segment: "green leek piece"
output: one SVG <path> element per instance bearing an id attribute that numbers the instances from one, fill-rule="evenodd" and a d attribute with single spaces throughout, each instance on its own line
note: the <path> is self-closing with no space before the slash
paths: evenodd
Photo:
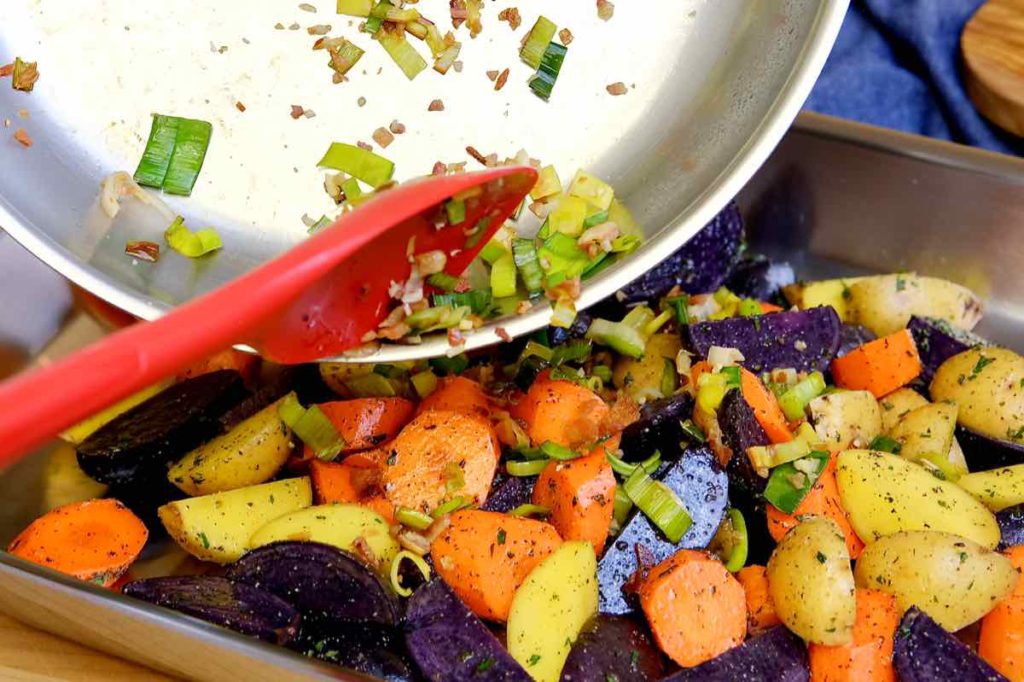
<path id="1" fill-rule="evenodd" d="M 364 55 L 364 51 L 353 43 L 346 41 L 335 47 L 328 49 L 330 56 L 330 65 L 332 69 L 340 75 L 344 75 L 348 73 Z"/>
<path id="2" fill-rule="evenodd" d="M 645 329 L 647 325 L 654 321 L 656 316 L 653 310 L 644 304 L 633 308 L 623 317 L 621 323 L 642 333 Z"/>
<path id="3" fill-rule="evenodd" d="M 453 292 L 459 286 L 460 282 L 459 278 L 444 272 L 440 272 L 429 275 L 427 279 L 428 284 L 442 290 L 447 293 Z"/>
<path id="4" fill-rule="evenodd" d="M 556 170 L 552 164 L 539 169 L 538 180 L 529 194 L 532 199 L 538 200 L 553 196 L 561 192 L 562 186 Z"/>
<path id="5" fill-rule="evenodd" d="M 626 478 L 635 473 L 638 467 L 648 474 L 653 474 L 659 467 L 661 463 L 661 457 L 660 452 L 656 451 L 647 459 L 639 463 L 629 463 L 606 451 L 606 458 L 610 464 L 614 472 Z"/>
<path id="6" fill-rule="evenodd" d="M 344 382 L 346 389 L 356 398 L 385 397 L 394 397 L 397 393 L 394 384 L 386 377 L 375 372 L 368 374 L 351 378 Z"/>
<path id="7" fill-rule="evenodd" d="M 441 504 L 431 513 L 434 518 L 439 518 L 447 514 L 451 514 L 458 510 L 470 507 L 472 502 L 461 496 L 456 496 Z"/>
<path id="8" fill-rule="evenodd" d="M 628 234 L 626 235 L 621 235 L 613 240 L 611 246 L 611 252 L 617 254 L 629 254 L 636 250 L 642 243 L 642 238 L 637 235 Z"/>
<path id="9" fill-rule="evenodd" d="M 962 474 L 949 460 L 948 457 L 937 453 L 924 453 L 926 454 L 916 456 L 917 463 L 934 475 L 937 479 L 953 482 L 958 481 Z"/>
<path id="10" fill-rule="evenodd" d="M 378 32 L 377 38 L 380 43 L 410 81 L 427 67 L 427 62 L 416 50 L 414 46 L 406 40 L 404 33 L 386 30 Z"/>
<path id="11" fill-rule="evenodd" d="M 508 474 L 515 477 L 530 477 L 539 475 L 547 465 L 548 460 L 542 459 L 537 460 L 519 461 L 511 461 L 507 462 L 506 467 Z"/>
<path id="12" fill-rule="evenodd" d="M 308 234 L 314 234 L 330 226 L 333 221 L 326 215 L 324 215 L 309 227 L 307 231 Z"/>
<path id="13" fill-rule="evenodd" d="M 571 327 L 575 321 L 577 313 L 574 302 L 567 298 L 560 298 L 553 303 L 552 310 L 552 315 L 550 321 L 551 326 L 567 329 Z"/>
<path id="14" fill-rule="evenodd" d="M 633 507 L 633 502 L 625 492 L 621 484 L 616 486 L 613 510 L 613 520 L 620 529 L 624 526 Z"/>
<path id="15" fill-rule="evenodd" d="M 882 451 L 894 454 L 899 454 L 902 448 L 901 444 L 897 441 L 889 437 L 880 435 L 874 438 L 868 447 L 871 450 Z"/>
<path id="16" fill-rule="evenodd" d="M 551 509 L 545 506 L 530 504 L 521 504 L 507 513 L 512 516 L 524 517 L 539 516 L 549 516 L 551 513 Z"/>
<path id="17" fill-rule="evenodd" d="M 779 405 L 788 420 L 793 421 L 804 418 L 807 405 L 825 391 L 826 385 L 824 377 L 821 372 L 815 371 L 788 389 L 779 399 Z"/>
<path id="18" fill-rule="evenodd" d="M 583 223 L 584 230 L 609 221 L 609 217 L 608 211 L 601 211 L 588 216 Z"/>
<path id="19" fill-rule="evenodd" d="M 558 203 L 554 210 L 549 214 L 548 219 L 551 230 L 573 237 L 579 237 L 583 231 L 583 224 L 586 218 L 587 210 L 587 204 L 582 198 L 570 196 L 564 196 Z"/>
<path id="20" fill-rule="evenodd" d="M 596 365 L 591 370 L 592 375 L 600 380 L 604 383 L 609 383 L 612 379 L 612 369 L 606 365 Z"/>
<path id="21" fill-rule="evenodd" d="M 387 2 L 379 2 L 371 8 L 369 15 L 364 25 L 365 32 L 372 34 L 378 33 L 382 26 L 387 14 L 394 6 Z"/>
<path id="22" fill-rule="evenodd" d="M 278 408 L 278 413 L 282 420 L 304 444 L 310 447 L 316 457 L 324 461 L 333 461 L 346 446 L 344 439 L 330 420 L 316 404 L 305 410 L 293 394 L 289 394 L 282 401 Z"/>
<path id="23" fill-rule="evenodd" d="M 433 524 L 434 518 L 429 515 L 409 508 L 399 507 L 395 513 L 395 519 L 404 526 L 418 530 L 425 530 Z"/>
<path id="24" fill-rule="evenodd" d="M 512 242 L 513 257 L 520 276 L 527 291 L 532 295 L 539 293 L 543 286 L 543 274 L 538 260 L 536 247 L 533 241 L 529 239 L 514 238 Z"/>
<path id="25" fill-rule="evenodd" d="M 137 183 L 143 186 L 161 189 L 166 177 L 177 136 L 180 123 L 182 119 L 178 117 L 153 114 L 149 138 L 139 164 L 133 177 Z"/>
<path id="26" fill-rule="evenodd" d="M 707 439 L 703 431 L 690 419 L 685 419 L 680 425 L 684 434 L 694 442 L 698 444 L 704 444 Z"/>
<path id="27" fill-rule="evenodd" d="M 674 394 L 678 386 L 678 380 L 679 376 L 677 370 L 674 359 L 664 358 L 662 374 L 660 382 L 660 388 L 662 395 L 666 397 Z"/>
<path id="28" fill-rule="evenodd" d="M 449 225 L 459 225 L 466 221 L 466 202 L 463 200 L 453 200 L 448 201 L 445 205 L 446 213 Z"/>
<path id="29" fill-rule="evenodd" d="M 553 356 L 553 351 L 548 347 L 533 340 L 528 340 L 519 357 L 519 363 L 530 357 L 535 356 L 540 358 L 549 364 Z"/>
<path id="30" fill-rule="evenodd" d="M 676 322 L 680 325 L 689 325 L 688 298 L 686 295 L 682 295 L 665 299 L 664 302 L 669 308 L 675 312 Z"/>
<path id="31" fill-rule="evenodd" d="M 418 21 L 420 14 L 416 9 L 408 8 L 392 8 L 386 13 L 385 20 L 389 22 L 405 24 Z"/>
<path id="32" fill-rule="evenodd" d="M 471 312 L 470 306 L 461 306 L 444 305 L 427 308 L 413 313 L 405 318 L 405 322 L 417 332 L 427 332 L 445 329 L 452 329 L 458 327 L 461 323 Z"/>
<path id="33" fill-rule="evenodd" d="M 581 276 L 590 263 L 590 258 L 584 250 L 580 248 L 575 238 L 560 232 L 553 231 L 544 241 L 537 253 L 539 262 L 547 277 L 547 283 L 549 287 L 557 285 L 552 281 L 552 275 L 563 275 L 562 280 Z"/>
<path id="34" fill-rule="evenodd" d="M 795 438 L 789 442 L 763 446 L 755 446 L 748 448 L 747 455 L 755 470 L 762 471 L 774 468 L 783 464 L 808 456 L 812 450 L 810 445 L 805 439 Z"/>
<path id="35" fill-rule="evenodd" d="M 741 300 L 738 306 L 737 312 L 740 316 L 751 317 L 760 316 L 762 313 L 760 302 L 754 299 L 745 298 Z"/>
<path id="36" fill-rule="evenodd" d="M 516 265 L 512 254 L 507 253 L 495 261 L 492 265 L 490 280 L 492 295 L 497 298 L 502 298 L 516 295 Z"/>
<path id="37" fill-rule="evenodd" d="M 424 399 L 433 393 L 438 388 L 438 378 L 431 370 L 427 370 L 414 374 L 409 378 L 417 395 L 420 399 Z"/>
<path id="38" fill-rule="evenodd" d="M 373 4 L 373 0 L 337 0 L 336 7 L 337 13 L 351 16 L 364 17 L 369 17 Z"/>
<path id="39" fill-rule="evenodd" d="M 653 319 L 645 325 L 642 331 L 648 337 L 656 333 L 666 324 L 674 318 L 674 312 L 670 310 L 666 310 Z"/>
<path id="40" fill-rule="evenodd" d="M 551 349 L 549 361 L 553 366 L 561 365 L 567 362 L 583 362 L 589 358 L 592 350 L 591 344 L 581 341 L 566 345 L 562 345 Z"/>
<path id="41" fill-rule="evenodd" d="M 630 499 L 665 536 L 673 544 L 678 544 L 692 524 L 692 519 L 684 504 L 674 492 L 662 482 L 654 480 L 641 468 L 637 468 L 631 476 L 624 482 L 623 489 Z"/>
<path id="42" fill-rule="evenodd" d="M 408 597 L 413 594 L 413 590 L 402 585 L 400 580 L 401 564 L 402 560 L 408 560 L 412 562 L 419 571 L 424 581 L 429 581 L 431 576 L 431 570 L 429 564 L 420 556 L 408 550 L 403 550 L 398 552 L 392 561 L 389 572 L 391 586 L 395 593 L 401 597 Z"/>
<path id="43" fill-rule="evenodd" d="M 587 338 L 601 345 L 607 346 L 622 354 L 638 359 L 643 356 L 646 340 L 639 331 L 621 322 L 613 322 L 599 318 L 593 320 L 586 334 Z"/>
<path id="44" fill-rule="evenodd" d="M 341 189 L 347 201 L 351 202 L 361 197 L 364 194 L 357 179 L 351 176 L 341 183 Z"/>
<path id="45" fill-rule="evenodd" d="M 829 453 L 816 451 L 803 458 L 777 466 L 772 471 L 764 491 L 764 499 L 784 513 L 793 514 L 799 505 L 809 493 L 813 485 L 827 466 L 829 459 Z"/>
<path id="46" fill-rule="evenodd" d="M 479 254 L 480 258 L 489 264 L 492 264 L 503 256 L 509 253 L 505 245 L 500 240 L 492 238 L 481 250 Z"/>
<path id="47" fill-rule="evenodd" d="M 704 372 L 698 380 L 696 401 L 699 408 L 708 413 L 716 412 L 728 390 L 728 377 L 720 373 Z"/>
<path id="48" fill-rule="evenodd" d="M 581 169 L 579 169 L 574 177 L 568 189 L 568 195 L 584 199 L 587 204 L 599 211 L 607 212 L 611 207 L 614 197 L 614 189 L 608 184 L 599 178 Z"/>
<path id="49" fill-rule="evenodd" d="M 165 232 L 163 236 L 170 247 L 182 255 L 191 258 L 197 258 L 222 248 L 224 244 L 217 232 L 211 228 L 202 229 L 194 233 L 187 228 L 182 217 L 178 215 Z"/>
<path id="50" fill-rule="evenodd" d="M 394 162 L 354 145 L 336 142 L 331 144 L 328 150 L 317 165 L 344 172 L 366 183 L 375 189 L 391 180 L 394 170 Z"/>
<path id="51" fill-rule="evenodd" d="M 469 361 L 465 354 L 460 354 L 455 356 L 449 357 L 444 356 L 430 359 L 429 362 L 430 366 L 447 376 L 460 374 L 469 367 Z"/>
<path id="52" fill-rule="evenodd" d="M 544 53 L 536 73 L 529 81 L 530 88 L 537 96 L 546 101 L 549 99 L 560 72 L 568 49 L 559 43 L 551 42 Z"/>
<path id="53" fill-rule="evenodd" d="M 708 549 L 719 557 L 728 571 L 734 573 L 742 569 L 746 562 L 749 550 L 749 543 L 746 522 L 741 512 L 735 508 L 730 508 L 727 513 L 710 544 Z"/>
<path id="54" fill-rule="evenodd" d="M 491 311 L 492 293 L 486 289 L 475 289 L 467 292 L 457 293 L 436 294 L 431 297 L 433 306 L 468 307 L 473 314 L 482 315 L 487 315 Z"/>
<path id="55" fill-rule="evenodd" d="M 558 26 L 545 17 L 540 15 L 532 28 L 520 52 L 521 59 L 534 70 L 539 68 L 549 44 L 553 39 Z"/>
<path id="56" fill-rule="evenodd" d="M 726 386 L 730 388 L 739 388 L 741 385 L 741 371 L 739 366 L 729 366 L 721 368 L 720 373 L 726 377 Z"/>
<path id="57" fill-rule="evenodd" d="M 434 23 L 426 24 L 426 34 L 424 39 L 431 52 L 432 57 L 436 59 L 446 52 L 448 48 L 440 32 Z"/>
<path id="58" fill-rule="evenodd" d="M 580 454 L 567 447 L 551 441 L 545 441 L 539 448 L 542 454 L 551 459 L 562 461 L 566 461 L 578 458 Z"/>
<path id="59" fill-rule="evenodd" d="M 162 186 L 164 192 L 174 195 L 186 196 L 190 195 L 203 165 L 212 134 L 212 125 L 205 121 L 189 119 L 180 119 L 174 148 Z"/>
<path id="60" fill-rule="evenodd" d="M 426 40 L 428 33 L 428 26 L 417 20 L 417 21 L 406 23 L 404 27 L 406 31 L 415 37 L 420 40 Z"/>

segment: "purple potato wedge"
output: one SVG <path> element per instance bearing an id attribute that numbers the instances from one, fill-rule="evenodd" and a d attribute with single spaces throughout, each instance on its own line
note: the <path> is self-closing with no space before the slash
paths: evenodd
<path id="1" fill-rule="evenodd" d="M 658 477 L 682 500 L 692 519 L 692 524 L 679 543 L 673 544 L 641 513 L 635 511 L 614 541 L 609 544 L 598 563 L 599 609 L 601 613 L 615 615 L 630 613 L 635 609 L 627 600 L 622 590 L 637 569 L 636 546 L 641 544 L 655 564 L 681 549 L 703 549 L 710 543 L 723 519 L 728 505 L 729 481 L 709 449 L 700 448 L 685 451 L 680 459 L 669 466 Z"/>
<path id="2" fill-rule="evenodd" d="M 771 441 L 758 421 L 753 410 L 744 398 L 740 390 L 736 389 L 728 392 L 722 401 L 717 416 L 724 443 L 732 452 L 727 468 L 731 485 L 738 491 L 742 491 L 747 497 L 756 498 L 763 491 L 768 480 L 759 476 L 751 464 L 747 454 L 748 447 L 767 446 Z"/>
<path id="3" fill-rule="evenodd" d="M 843 323 L 841 327 L 840 334 L 840 345 L 836 357 L 842 357 L 862 345 L 876 339 L 876 335 L 868 329 L 859 325 Z"/>
<path id="4" fill-rule="evenodd" d="M 985 339 L 968 331 L 953 327 L 946 321 L 934 318 L 913 316 L 907 326 L 911 333 L 917 347 L 922 366 L 920 378 L 926 386 L 930 384 L 935 372 L 941 364 L 954 355 L 978 346 L 990 345 Z"/>
<path id="5" fill-rule="evenodd" d="M 676 285 L 689 294 L 709 293 L 717 290 L 725 281 L 737 260 L 741 249 L 743 237 L 743 221 L 737 205 L 733 201 L 684 245 L 655 267 L 617 293 L 616 298 L 622 303 L 628 305 L 651 301 L 665 295 Z"/>
<path id="6" fill-rule="evenodd" d="M 301 620 L 299 612 L 287 602 L 271 593 L 249 585 L 214 576 L 180 576 L 151 578 L 132 582 L 125 585 L 122 591 L 125 595 L 160 606 L 266 641 L 282 645 L 292 640 L 297 633 Z"/>
<path id="7" fill-rule="evenodd" d="M 1024 504 L 1020 504 L 1000 511 L 996 513 L 996 517 L 1000 530 L 1000 543 L 999 548 L 1002 550 L 1014 546 L 1024 544 Z"/>
<path id="8" fill-rule="evenodd" d="M 693 397 L 687 393 L 680 394 L 645 403 L 641 408 L 639 419 L 626 427 L 622 433 L 620 447 L 623 459 L 628 462 L 639 462 L 651 456 L 655 451 L 659 451 L 663 461 L 676 460 L 683 451 L 684 443 L 689 439 L 681 424 L 692 415 L 694 404 Z"/>
<path id="9" fill-rule="evenodd" d="M 269 544 L 249 551 L 227 569 L 226 577 L 270 592 L 292 604 L 304 616 L 327 616 L 336 621 L 371 623 L 393 626 L 399 622 L 400 612 L 397 597 L 386 587 L 378 576 L 356 559 L 340 549 L 320 543 L 296 541 L 282 541 Z"/>
<path id="10" fill-rule="evenodd" d="M 783 626 L 777 626 L 712 659 L 692 668 L 684 669 L 666 678 L 663 682 L 761 682 L 769 680 L 773 682 L 807 682 L 810 678 L 807 650 L 803 641 Z"/>
<path id="11" fill-rule="evenodd" d="M 498 472 L 486 501 L 480 509 L 488 511 L 507 513 L 520 506 L 531 502 L 533 488 L 537 477 L 517 477 L 499 473 Z"/>
<path id="12" fill-rule="evenodd" d="M 773 302 L 780 298 L 781 288 L 795 283 L 795 272 L 789 263 L 775 263 L 763 256 L 743 257 L 733 268 L 724 284 L 728 289 L 741 298 L 750 298 L 762 301 Z"/>
<path id="13" fill-rule="evenodd" d="M 1012 441 L 990 437 L 969 429 L 959 427 L 956 431 L 956 438 L 961 447 L 969 470 L 973 472 L 987 470 L 1020 464 L 1024 464 L 1024 444 L 1016 443 Z"/>
<path id="14" fill-rule="evenodd" d="M 841 323 L 834 309 L 826 305 L 808 310 L 780 312 L 751 317 L 737 317 L 714 321 L 701 322 L 683 327 L 683 346 L 693 352 L 701 359 L 705 359 L 712 346 L 737 348 L 745 358 L 741 364 L 751 371 L 758 372 L 782 368 L 792 368 L 798 371 L 827 371 L 840 346 Z"/>
<path id="15" fill-rule="evenodd" d="M 414 663 L 408 658 L 400 629 L 369 622 L 357 623 L 315 617 L 304 618 L 298 634 L 287 647 L 306 656 L 337 665 L 343 668 L 389 682 L 414 682 L 419 680 Z"/>
<path id="16" fill-rule="evenodd" d="M 562 670 L 561 682 L 605 682 L 612 679 L 618 682 L 642 682 L 663 678 L 667 669 L 666 660 L 653 641 L 646 626 L 630 617 L 599 615 L 582 631 L 572 648 Z"/>
<path id="17" fill-rule="evenodd" d="M 530 682 L 530 677 L 501 644 L 480 619 L 476 617 L 442 580 L 435 579 L 415 592 L 408 602 L 405 627 L 405 639 L 410 654 L 424 677 L 433 682 L 475 682 L 480 680 L 518 682 Z"/>
<path id="18" fill-rule="evenodd" d="M 944 629 L 923 612 L 912 606 L 902 617 L 894 638 L 893 664 L 900 682 L 931 682 L 935 680 L 956 680 L 960 682 L 1004 682 L 1008 680 L 982 659 L 969 647 Z"/>
<path id="19" fill-rule="evenodd" d="M 85 439 L 77 448 L 77 457 L 80 468 L 90 477 L 99 482 L 114 485 L 141 484 L 165 478 L 168 467 L 193 449 L 223 432 L 220 417 L 244 400 L 247 395 L 240 373 L 232 370 L 219 370 L 177 383 L 112 420 Z"/>

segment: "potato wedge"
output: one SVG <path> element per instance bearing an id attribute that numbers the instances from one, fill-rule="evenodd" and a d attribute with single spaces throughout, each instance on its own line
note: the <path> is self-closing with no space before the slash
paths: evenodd
<path id="1" fill-rule="evenodd" d="M 250 546 L 254 548 L 281 540 L 300 540 L 320 542 L 349 552 L 374 568 L 386 573 L 400 548 L 396 540 L 391 536 L 389 526 L 385 519 L 367 507 L 351 504 L 333 504 L 309 507 L 275 518 L 259 528 L 251 535 Z"/>
<path id="2" fill-rule="evenodd" d="M 1024 357 L 1009 349 L 988 347 L 971 349 L 953 356 L 940 365 L 932 381 L 930 389 L 934 401 L 949 401 L 959 406 L 958 421 L 960 425 L 989 437 L 1024 444 Z"/>
<path id="3" fill-rule="evenodd" d="M 810 516 L 789 531 L 775 549 L 767 565 L 769 590 L 777 615 L 788 628 L 806 641 L 831 646 L 845 644 L 851 641 L 856 615 L 856 605 L 854 579 L 850 564 L 850 557 L 842 531 L 834 521 L 824 516 Z"/>
<path id="4" fill-rule="evenodd" d="M 71 427 L 60 434 L 60 438 L 66 442 L 76 445 L 80 444 L 90 435 L 98 429 L 130 409 L 138 405 L 161 392 L 172 384 L 173 380 L 167 379 L 146 388 L 101 411 Z"/>
<path id="5" fill-rule="evenodd" d="M 968 538 L 989 549 L 996 548 L 1000 538 L 999 527 L 993 514 L 964 490 L 953 483 L 938 479 L 921 466 L 897 455 L 865 450 L 848 450 L 838 455 L 836 476 L 843 506 L 847 511 L 851 524 L 859 537 L 869 544 L 883 537 L 903 531 L 922 530 L 944 531 Z"/>
<path id="6" fill-rule="evenodd" d="M 982 304 L 979 298 L 967 288 L 944 279 L 921 276 L 914 273 L 900 273 L 862 278 L 849 286 L 849 308 L 852 321 L 865 326 L 881 338 L 905 328 L 912 315 L 926 316 L 944 320 L 956 327 L 969 330 L 974 328 L 981 318 Z"/>
<path id="7" fill-rule="evenodd" d="M 227 432 L 191 451 L 168 471 L 168 481 L 191 496 L 201 496 L 260 484 L 272 479 L 285 463 L 292 451 L 292 432 L 278 415 L 279 400 L 236 425 Z"/>
<path id="8" fill-rule="evenodd" d="M 858 559 L 855 572 L 857 586 L 889 592 L 895 596 L 901 611 L 915 605 L 949 631 L 956 631 L 977 621 L 1013 590 L 1019 577 L 1016 570 L 1008 559 L 969 540 L 952 534 L 934 531 L 913 531 L 893 534 L 867 546 Z"/>
<path id="9" fill-rule="evenodd" d="M 662 387 L 662 379 L 666 370 L 666 360 L 670 362 L 674 373 L 676 356 L 681 348 L 680 336 L 674 334 L 655 334 L 650 338 L 640 359 L 635 359 L 623 356 L 618 359 L 613 370 L 613 382 L 616 387 L 624 389 L 628 395 L 638 402 L 642 402 L 665 397 Z"/>
<path id="10" fill-rule="evenodd" d="M 1024 503 L 1024 464 L 971 473 L 958 479 L 957 484 L 994 512 Z"/>
<path id="11" fill-rule="evenodd" d="M 881 433 L 881 416 L 878 402 L 869 391 L 840 391 L 825 394 L 811 400 L 808 406 L 815 433 L 832 451 L 851 447 L 867 447 L 875 437 Z"/>
<path id="12" fill-rule="evenodd" d="M 942 456 L 948 461 L 953 442 L 956 423 L 957 407 L 948 403 L 932 403 L 910 411 L 895 425 L 888 435 L 900 444 L 899 454 L 908 460 L 917 462 L 926 457 Z M 957 471 L 961 474 L 967 473 L 966 467 Z"/>
<path id="13" fill-rule="evenodd" d="M 888 433 L 910 411 L 929 404 L 928 400 L 919 393 L 909 388 L 903 387 L 889 394 L 878 400 L 882 423 L 882 433 Z"/>
<path id="14" fill-rule="evenodd" d="M 166 504 L 158 510 L 159 517 L 170 535 L 185 551 L 202 560 L 225 564 L 236 560 L 251 547 L 250 539 L 254 531 L 273 519 L 312 505 L 312 490 L 309 479 L 304 477 L 283 480 L 200 497 L 179 500 Z"/>
<path id="15" fill-rule="evenodd" d="M 806 309 L 820 306 L 830 306 L 834 308 L 843 322 L 852 322 L 849 306 L 850 292 L 850 286 L 864 278 L 858 277 L 816 281 L 789 285 L 783 288 L 783 293 L 789 303 L 802 309 Z"/>
<path id="16" fill-rule="evenodd" d="M 509 652 L 537 682 L 559 682 L 562 668 L 573 643 L 586 623 L 597 613 L 598 605 L 597 565 L 593 547 L 589 542 L 575 541 L 565 543 L 531 571 L 514 596 L 507 625 L 507 639 Z"/>

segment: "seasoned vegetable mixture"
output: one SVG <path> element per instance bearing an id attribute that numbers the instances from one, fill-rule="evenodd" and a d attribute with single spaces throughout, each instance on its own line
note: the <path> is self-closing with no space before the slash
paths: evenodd
<path id="1" fill-rule="evenodd" d="M 479 353 L 397 365 L 329 364 L 279 368 L 229 350 L 73 428 L 51 463 L 48 511 L 13 540 L 9 552 L 50 568 L 311 656 L 387 680 L 724 680 L 1024 680 L 1024 357 L 972 334 L 983 313 L 980 298 L 958 284 L 913 272 L 795 283 L 792 269 L 746 251 L 738 208 L 730 206 L 689 243 L 643 278 L 565 325 Z M 182 575 L 137 579 L 132 562 L 166 535 L 191 557 Z"/>

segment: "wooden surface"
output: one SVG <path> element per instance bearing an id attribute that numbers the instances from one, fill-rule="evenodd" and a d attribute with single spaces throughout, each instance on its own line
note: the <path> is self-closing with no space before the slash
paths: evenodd
<path id="1" fill-rule="evenodd" d="M 964 60 L 964 78 L 967 91 L 979 112 L 998 126 L 1018 136 L 1024 136 L 1024 0 L 988 0 L 968 23 L 962 35 L 961 44 Z"/>
<path id="2" fill-rule="evenodd" d="M 7 682 L 171 682 L 172 678 L 154 672 L 130 662 L 103 654 L 74 643 L 25 626 L 5 616 L 0 614 L 0 680 Z"/>

